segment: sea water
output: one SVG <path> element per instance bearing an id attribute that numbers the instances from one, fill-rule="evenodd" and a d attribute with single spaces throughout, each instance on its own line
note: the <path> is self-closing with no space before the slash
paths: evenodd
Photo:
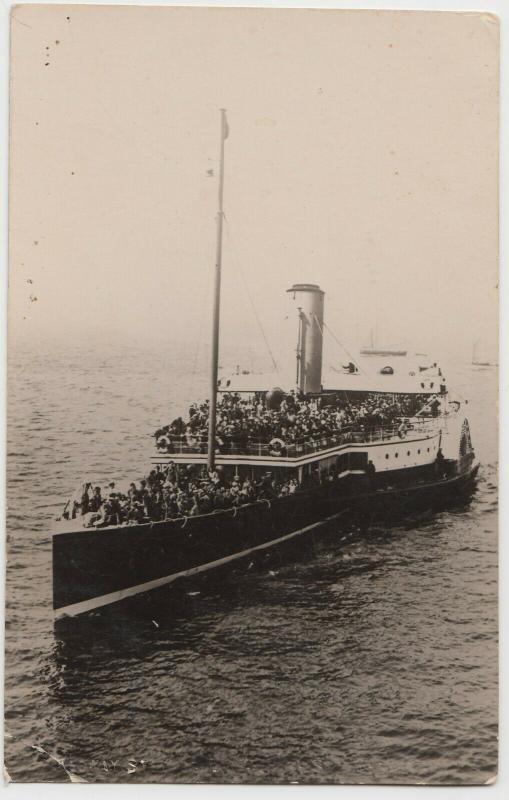
<path id="1" fill-rule="evenodd" d="M 445 374 L 469 403 L 463 407 L 470 419 L 474 446 L 482 464 L 477 489 L 470 503 L 438 513 L 423 513 L 396 528 L 375 527 L 367 532 L 345 531 L 302 561 L 252 568 L 197 590 L 176 592 L 172 587 L 137 599 L 127 611 L 110 609 L 76 620 L 66 629 L 54 628 L 51 607 L 51 528 L 63 502 L 83 480 L 105 486 L 110 479 L 124 482 L 143 477 L 154 449 L 153 430 L 185 411 L 190 401 L 206 396 L 207 373 L 188 351 L 165 353 L 161 347 L 107 343 L 102 346 L 17 346 L 11 350 L 9 385 L 5 764 L 14 781 L 400 783 L 482 783 L 492 778 L 497 770 L 497 430 L 494 404 L 497 370 L 454 365 Z"/>

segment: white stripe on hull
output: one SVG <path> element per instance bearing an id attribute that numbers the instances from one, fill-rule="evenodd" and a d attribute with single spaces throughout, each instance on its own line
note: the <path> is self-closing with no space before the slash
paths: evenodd
<path id="1" fill-rule="evenodd" d="M 307 532 L 339 517 L 349 509 L 343 509 L 341 511 L 296 531 L 245 550 L 237 552 L 217 560 L 176 573 L 130 587 L 56 609 L 54 613 L 56 619 L 66 616 L 75 616 L 122 600 L 169 584 L 180 578 L 192 576 L 209 570 L 243 557 L 257 551 L 263 550 Z"/>

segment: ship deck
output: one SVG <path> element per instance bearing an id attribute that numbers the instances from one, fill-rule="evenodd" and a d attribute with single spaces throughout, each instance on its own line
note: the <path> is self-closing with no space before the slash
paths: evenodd
<path id="1" fill-rule="evenodd" d="M 286 466 L 297 467 L 351 449 L 359 449 L 385 444 L 409 444 L 433 438 L 439 435 L 444 423 L 443 418 L 412 420 L 410 427 L 404 434 L 395 426 L 367 431 L 357 430 L 341 432 L 332 435 L 301 440 L 287 444 L 281 440 L 274 440 L 275 444 L 266 441 L 250 440 L 243 442 L 228 442 L 220 445 L 216 453 L 216 464 L 232 464 Z M 171 443 L 171 452 L 162 452 L 151 457 L 151 463 L 163 465 L 170 462 L 198 464 L 207 463 L 207 441 L 188 442 L 182 437 L 174 437 Z"/>

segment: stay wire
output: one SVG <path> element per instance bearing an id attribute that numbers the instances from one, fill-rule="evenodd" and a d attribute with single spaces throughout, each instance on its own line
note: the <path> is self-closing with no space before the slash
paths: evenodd
<path id="1" fill-rule="evenodd" d="M 326 323 L 324 321 L 323 326 L 329 333 L 338 345 L 341 349 L 342 348 L 347 355 L 350 359 L 352 363 L 354 363 L 358 370 L 363 374 L 365 374 L 364 372 L 356 360 L 347 349 L 340 341 Z"/>
<path id="2" fill-rule="evenodd" d="M 268 352 L 275 370 L 275 372 L 279 374 L 279 368 L 271 349 L 262 324 L 257 313 L 256 307 L 252 298 L 241 264 L 233 234 L 226 214 L 222 214 L 226 225 L 225 225 L 232 248 L 234 259 L 237 269 L 240 274 L 256 321 Z"/>
<path id="3" fill-rule="evenodd" d="M 195 389 L 195 383 L 198 360 L 203 338 L 203 330 L 206 313 L 205 315 L 206 302 L 210 293 L 209 281 L 208 279 L 204 281 L 199 314 L 199 322 L 198 335 L 196 343 L 190 378 L 189 396 L 192 397 Z M 207 278 L 210 277 L 211 270 L 210 267 L 207 271 Z"/>
<path id="4" fill-rule="evenodd" d="M 313 317 L 318 327 L 321 334 L 322 340 L 322 346 L 323 348 L 324 336 L 324 332 L 323 328 L 320 324 L 320 323 L 316 314 L 313 314 Z M 332 368 L 332 363 L 328 365 Z"/>

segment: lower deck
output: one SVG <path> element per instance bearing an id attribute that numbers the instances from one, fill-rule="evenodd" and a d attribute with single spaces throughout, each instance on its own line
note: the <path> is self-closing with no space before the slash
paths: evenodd
<path id="1" fill-rule="evenodd" d="M 67 530 L 53 535 L 53 598 L 56 616 L 80 614 L 171 583 L 182 578 L 218 567 L 264 549 L 275 547 L 332 523 L 340 527 L 356 514 L 401 513 L 422 503 L 428 506 L 434 502 L 448 500 L 471 487 L 477 469 L 472 463 L 467 472 L 439 476 L 431 469 L 397 471 L 384 478 L 354 475 L 300 491 L 290 496 L 261 500 L 234 508 L 209 514 L 138 525 L 85 530 Z"/>

